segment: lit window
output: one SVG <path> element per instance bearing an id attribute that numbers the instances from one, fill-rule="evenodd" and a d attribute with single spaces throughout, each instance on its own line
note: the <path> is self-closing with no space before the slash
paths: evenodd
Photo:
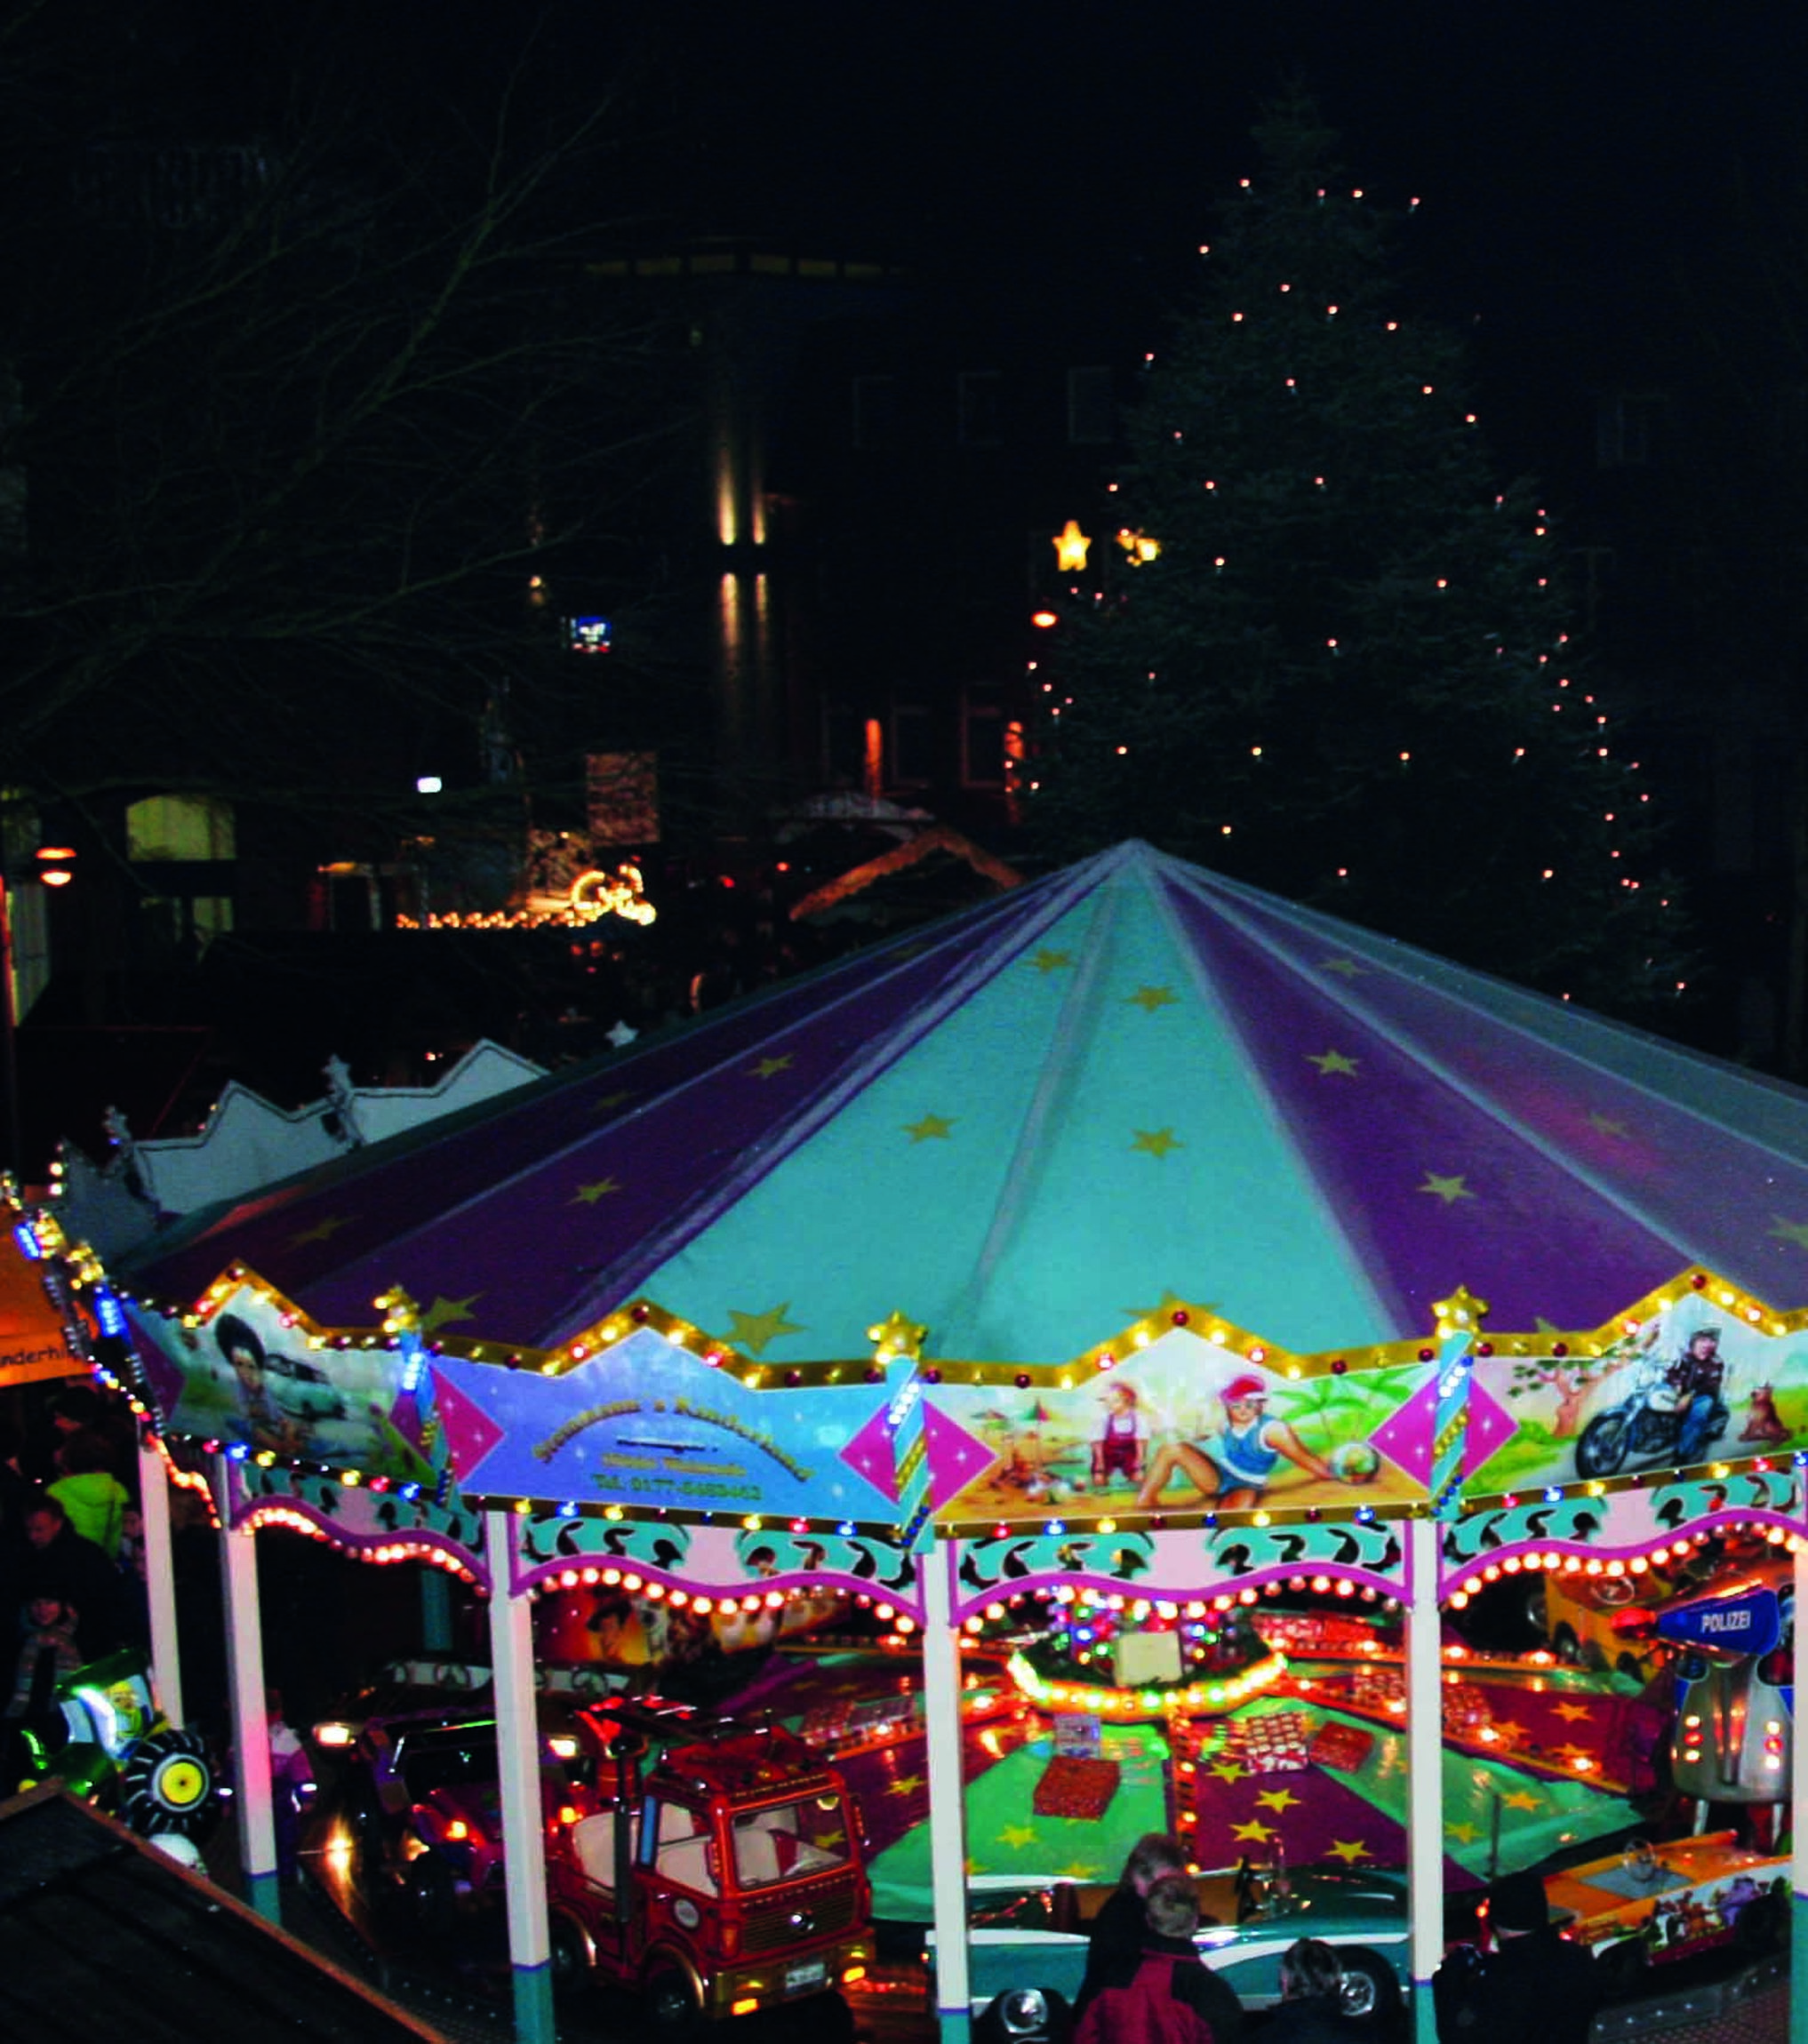
<path id="1" fill-rule="evenodd" d="M 197 862 L 229 860 L 236 857 L 234 814 L 230 803 L 211 797 L 164 795 L 148 797 L 129 805 L 126 811 L 127 858 L 134 862 Z"/>

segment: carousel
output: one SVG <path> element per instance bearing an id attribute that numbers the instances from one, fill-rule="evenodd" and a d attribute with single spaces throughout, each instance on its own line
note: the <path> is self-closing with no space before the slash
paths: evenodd
<path id="1" fill-rule="evenodd" d="M 1777 1711 L 1751 1753 L 1729 1753 L 1698 1709 L 1691 1759 L 1738 1800 L 1786 1807 L 1796 1778 L 1792 1607 L 1808 1529 L 1808 1098 L 1130 844 L 683 1028 L 177 1226 L 114 1275 L 131 1335 L 117 1370 L 156 1435 L 201 1445 L 224 1525 L 244 1866 L 262 1906 L 276 1907 L 254 1561 L 260 1528 L 302 1530 L 376 1561 L 427 1561 L 488 1592 L 517 2030 L 549 2040 L 554 1930 L 542 1856 L 531 1609 L 537 1596 L 598 1594 L 746 1628 L 801 1600 L 843 1597 L 921 1673 L 876 1698 L 814 1671 L 767 1705 L 834 1754 L 874 1822 L 866 1848 L 877 1909 L 932 1922 L 943 2031 L 964 2035 L 972 2000 L 969 1921 L 988 1881 L 1109 1880 L 1140 1832 L 1179 1828 L 1204 1869 L 1257 1857 L 1390 1874 L 1405 1897 L 1400 1966 L 1425 2040 L 1446 1892 L 1623 1826 L 1642 1673 L 1614 1619 L 1689 1603 L 1695 1556 L 1734 1531 L 1772 1602 L 1748 1639 L 1702 1619 L 1685 1642 L 1705 1666 L 1742 1659 L 1764 1626 Z M 1445 1630 L 1511 1580 L 1536 1581 L 1604 1640 L 1581 1666 L 1471 1648 Z"/>

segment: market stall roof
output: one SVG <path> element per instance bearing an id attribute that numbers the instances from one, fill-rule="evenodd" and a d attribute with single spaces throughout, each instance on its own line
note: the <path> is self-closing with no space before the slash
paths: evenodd
<path id="1" fill-rule="evenodd" d="M 0 2034 L 73 2044 L 120 2044 L 124 2040 L 215 2035 L 240 2044 L 293 2044 L 329 2038 L 340 2044 L 446 2044 L 443 2033 L 376 1994 L 213 1886 L 178 1867 L 112 1819 L 48 1785 L 0 1807 Z"/>
<path id="2" fill-rule="evenodd" d="M 370 1325 L 375 1296 L 398 1283 L 422 1304 L 428 1331 L 539 1348 L 566 1342 L 624 1301 L 642 1296 L 742 1351 L 778 1364 L 868 1354 L 868 1327 L 897 1308 L 928 1328 L 927 1354 L 978 1361 L 1060 1362 L 1172 1299 L 1188 1300 L 1298 1353 L 1417 1336 L 1431 1328 L 1434 1302 L 1463 1284 L 1491 1303 L 1492 1329 L 1593 1328 L 1695 1263 L 1786 1307 L 1808 1297 L 1808 1097 L 1292 905 L 1132 842 L 746 1002 L 187 1224 L 150 1247 L 126 1274 L 137 1291 L 188 1300 L 233 1264 L 245 1265 L 324 1326 Z"/>

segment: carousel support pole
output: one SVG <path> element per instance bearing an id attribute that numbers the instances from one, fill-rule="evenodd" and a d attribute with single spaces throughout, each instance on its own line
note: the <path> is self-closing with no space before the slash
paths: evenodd
<path id="1" fill-rule="evenodd" d="M 931 1807 L 936 1814 L 930 1841 L 933 1923 L 936 1941 L 936 2000 L 941 2044 L 968 2044 L 971 2033 L 966 1877 L 966 1837 L 962 1728 L 959 1637 L 954 1620 L 956 1543 L 940 1537 L 924 1556 L 924 1622 L 923 1636 L 927 1775 Z"/>
<path id="2" fill-rule="evenodd" d="M 1431 1985 L 1444 1951 L 1444 1869 L 1441 1779 L 1443 1752 L 1441 1659 L 1437 1521 L 1426 1516 L 1410 1521 L 1411 1601 L 1408 1612 L 1406 1653 L 1409 1777 L 1408 1877 L 1412 2016 L 1414 2044 L 1436 2044 L 1436 2024 Z"/>
<path id="3" fill-rule="evenodd" d="M 180 1728 L 185 1723 L 179 1648 L 168 1479 L 163 1455 L 153 1435 L 140 1432 L 138 1447 L 140 1506 L 143 1526 L 146 1585 L 153 1672 L 159 1704 L 172 1725 Z"/>
<path id="4" fill-rule="evenodd" d="M 248 1525 L 235 1530 L 230 1523 L 231 1488 L 228 1459 L 223 1455 L 216 1458 L 215 1496 L 221 1523 L 220 1549 L 240 1852 L 247 1899 L 259 1914 L 280 1923 L 278 1866 L 274 1820 L 267 1699 L 262 1649 L 255 1530 Z"/>
<path id="5" fill-rule="evenodd" d="M 1808 1708 L 1804 1708 L 1804 1681 L 1808 1681 L 1808 1538 L 1799 1538 L 1793 1551 L 1795 1614 L 1793 1658 L 1794 1706 L 1792 1726 L 1790 1822 L 1792 1887 L 1788 2044 L 1808 2044 L 1808 1840 L 1803 1820 L 1808 1796 Z M 1802 1483 L 1808 1472 L 1797 1470 L 1797 1483 Z"/>
<path id="6" fill-rule="evenodd" d="M 513 1978 L 515 2027 L 519 2044 L 555 2044 L 556 2034 L 545 1865 L 531 1600 L 514 1591 L 516 1513 L 492 1510 L 485 1513 L 486 1553 L 491 1577 L 490 1629 L 507 1887 L 507 1922 Z"/>
<path id="7" fill-rule="evenodd" d="M 424 1563 L 420 1568 L 421 1645 L 428 1655 L 449 1654 L 454 1645 L 451 1580 L 446 1569 Z"/>

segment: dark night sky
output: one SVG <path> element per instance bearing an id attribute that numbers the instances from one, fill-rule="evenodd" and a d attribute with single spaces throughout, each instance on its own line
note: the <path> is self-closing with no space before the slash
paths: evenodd
<path id="1" fill-rule="evenodd" d="M 1316 93 L 1357 180 L 1385 198 L 1424 197 L 1426 239 L 1454 291 L 1524 301 L 1545 291 L 1611 292 L 1661 262 L 1677 236 L 1710 231 L 1735 163 L 1765 178 L 1795 150 L 1808 76 L 1808 12 L 1792 0 L 1753 0 L 1725 16 L 1675 0 L 1294 0 L 1113 6 L 1068 0 L 926 0 L 900 7 L 820 0 L 655 0 L 634 11 L 590 0 L 556 0 L 540 18 L 517 0 L 304 0 L 246 10 L 233 0 L 189 0 L 201 28 L 189 55 L 220 79 L 253 79 L 280 44 L 315 44 L 397 99 L 456 104 L 493 82 L 537 17 L 564 89 L 578 93 L 618 74 L 624 51 L 642 60 L 621 195 L 628 206 L 708 231 L 751 231 L 844 254 L 970 251 L 995 263 L 1140 250 L 1157 257 L 1197 240 L 1206 204 L 1250 164 L 1248 132 L 1258 100 L 1293 76 Z"/>
<path id="2" fill-rule="evenodd" d="M 1734 164 L 1743 157 L 1762 177 L 1793 143 L 1808 73 L 1808 11 L 1776 4 L 1745 6 L 1731 29 L 1709 10 L 1651 0 L 1448 1 L 1115 7 L 983 3 L 967 9 L 806 4 L 742 9 L 683 4 L 659 16 L 679 108 L 693 123 L 682 161 L 703 210 L 844 245 L 988 250 L 995 260 L 1140 248 L 1155 257 L 1196 242 L 1207 203 L 1250 164 L 1249 128 L 1257 100 L 1295 75 L 1318 95 L 1356 180 L 1385 197 L 1423 196 L 1425 241 L 1448 287 L 1492 311 L 1548 292 L 1605 300 L 1667 266 L 1677 236 L 1710 231 Z"/>

